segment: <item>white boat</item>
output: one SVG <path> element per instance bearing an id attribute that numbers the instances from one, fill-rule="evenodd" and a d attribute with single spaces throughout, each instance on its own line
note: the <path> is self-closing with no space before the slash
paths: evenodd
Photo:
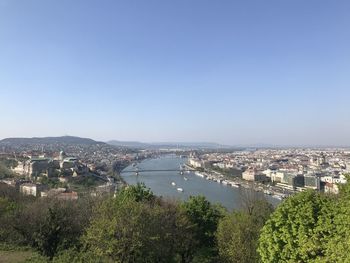
<path id="1" fill-rule="evenodd" d="M 177 188 L 177 191 L 182 192 L 184 191 L 183 188 Z"/>
<path id="2" fill-rule="evenodd" d="M 176 184 L 175 182 L 171 182 L 171 183 L 174 187 Z"/>
<path id="3" fill-rule="evenodd" d="M 272 196 L 272 197 L 277 199 L 282 200 L 282 196 L 275 194 L 273 195 Z"/>
<path id="4" fill-rule="evenodd" d="M 184 180 L 187 181 L 189 179 L 186 177 L 184 177 Z"/>
<path id="5" fill-rule="evenodd" d="M 231 186 L 235 188 L 239 188 L 241 186 L 237 184 L 231 184 Z"/>
<path id="6" fill-rule="evenodd" d="M 206 176 L 198 172 L 195 172 L 196 175 L 203 178 Z"/>

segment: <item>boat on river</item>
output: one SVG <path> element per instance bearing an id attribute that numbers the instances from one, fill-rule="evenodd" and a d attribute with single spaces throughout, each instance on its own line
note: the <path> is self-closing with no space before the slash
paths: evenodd
<path id="1" fill-rule="evenodd" d="M 205 175 L 196 171 L 195 174 L 198 176 L 203 178 L 206 177 Z"/>
<path id="2" fill-rule="evenodd" d="M 267 190 L 264 190 L 264 194 L 271 195 L 272 194 L 271 191 Z"/>
<path id="3" fill-rule="evenodd" d="M 177 184 L 175 182 L 171 182 L 171 185 L 175 186 Z"/>
<path id="4" fill-rule="evenodd" d="M 274 198 L 280 200 L 284 199 L 283 198 L 282 196 L 278 194 L 275 194 L 271 196 Z"/>
<path id="5" fill-rule="evenodd" d="M 183 188 L 179 188 L 181 187 L 177 188 L 177 191 L 182 192 L 184 191 Z"/>

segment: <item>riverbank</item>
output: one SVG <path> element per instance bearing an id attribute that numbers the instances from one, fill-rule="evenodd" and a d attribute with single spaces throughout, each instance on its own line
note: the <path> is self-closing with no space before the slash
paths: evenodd
<path id="1" fill-rule="evenodd" d="M 228 177 L 214 170 L 206 169 L 203 171 L 195 171 L 194 174 L 204 179 L 214 181 L 221 184 L 234 188 L 238 188 L 242 187 L 248 189 L 250 189 L 257 192 L 261 192 L 276 199 L 281 200 L 289 196 L 291 192 L 287 193 L 282 189 L 277 188 L 269 185 L 265 185 L 257 182 L 252 182 L 241 179 L 236 177 L 228 179 Z M 184 165 L 188 169 L 195 169 L 195 168 L 187 164 Z"/>
<path id="2" fill-rule="evenodd" d="M 144 183 L 146 187 L 150 188 L 155 195 L 184 201 L 193 196 L 203 195 L 211 202 L 220 204 L 230 210 L 235 209 L 240 209 L 242 206 L 243 196 L 250 193 L 259 198 L 265 194 L 257 192 L 248 187 L 241 185 L 236 188 L 233 186 L 229 187 L 223 183 L 219 183 L 213 180 L 206 180 L 195 174 L 184 167 L 187 162 L 187 158 L 181 158 L 171 155 L 167 155 L 159 158 L 149 159 L 143 161 L 134 166 L 130 163 L 128 167 L 124 169 L 126 172 L 121 174 L 122 177 L 128 185 L 135 185 L 139 183 Z M 267 197 L 268 201 L 275 206 L 281 201 L 268 195 Z M 137 168 L 140 171 L 138 175 L 134 172 Z M 183 191 L 176 190 L 180 187 Z M 183 173 L 180 172 L 182 168 Z"/>

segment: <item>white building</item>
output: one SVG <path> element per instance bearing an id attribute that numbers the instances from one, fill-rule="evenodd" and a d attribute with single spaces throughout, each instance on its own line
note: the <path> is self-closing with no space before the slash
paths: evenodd
<path id="1" fill-rule="evenodd" d="M 242 179 L 249 181 L 267 181 L 267 178 L 265 174 L 252 168 L 248 168 L 245 172 L 242 173 Z"/>
<path id="2" fill-rule="evenodd" d="M 345 184 L 347 181 L 344 175 L 340 175 L 338 176 L 325 176 L 321 177 L 321 181 L 324 182 L 332 184 Z"/>
<path id="3" fill-rule="evenodd" d="M 38 185 L 31 183 L 25 183 L 21 185 L 20 186 L 20 192 L 25 195 L 29 195 L 36 196 L 38 195 L 39 189 Z"/>
<path id="4" fill-rule="evenodd" d="M 280 171 L 273 170 L 269 169 L 265 170 L 261 173 L 265 174 L 266 177 L 271 178 L 269 179 L 273 182 L 282 182 L 282 180 L 284 176 L 284 172 Z"/>
<path id="5" fill-rule="evenodd" d="M 199 168 L 203 167 L 203 166 L 202 162 L 198 159 L 196 159 L 190 158 L 189 161 L 189 165 L 195 168 Z"/>
<path id="6" fill-rule="evenodd" d="M 18 162 L 18 165 L 15 167 L 11 169 L 14 172 L 20 175 L 24 175 L 26 173 L 25 168 L 25 162 Z"/>

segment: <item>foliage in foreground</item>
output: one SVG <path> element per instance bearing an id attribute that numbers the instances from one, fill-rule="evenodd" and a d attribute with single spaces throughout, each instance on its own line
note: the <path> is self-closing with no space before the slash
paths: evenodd
<path id="1" fill-rule="evenodd" d="M 339 262 L 350 262 L 350 256 L 347 252 L 350 248 L 350 184 L 342 185 L 339 196 L 325 195 L 312 191 L 308 191 L 294 195 L 281 203 L 274 212 L 266 201 L 247 199 L 242 210 L 229 212 L 219 206 L 211 204 L 202 196 L 192 197 L 187 202 L 176 202 L 157 197 L 142 184 L 125 188 L 114 197 L 102 199 L 85 197 L 73 202 L 53 199 L 37 199 L 23 196 L 13 188 L 0 183 L 0 242 L 2 248 L 29 247 L 34 256 L 26 262 L 44 262 L 48 261 L 64 263 L 71 262 L 138 262 L 211 263 L 218 262 L 237 263 L 312 262 L 318 263 Z"/>
<path id="2" fill-rule="evenodd" d="M 234 211 L 231 213 L 226 215 L 219 223 L 217 233 L 218 247 L 221 261 L 231 263 L 237 262 L 248 263 L 259 262 L 259 256 L 257 252 L 259 233 L 265 222 L 273 211 L 273 207 L 265 201 L 259 200 L 255 200 L 251 208 L 239 211 Z"/>
<path id="3" fill-rule="evenodd" d="M 217 224 L 217 220 L 212 222 L 213 218 L 210 216 L 215 209 L 203 197 L 193 198 L 190 199 L 190 206 L 194 205 L 193 210 L 195 215 L 200 216 L 198 213 L 203 213 L 201 220 L 197 217 L 192 217 L 188 214 L 193 209 L 188 209 L 186 205 L 182 208 L 177 202 L 167 202 L 154 196 L 151 192 L 141 185 L 131 187 L 127 188 L 118 194 L 116 198 L 106 200 L 97 210 L 94 218 L 82 239 L 85 248 L 100 257 L 104 257 L 116 262 L 191 262 L 201 244 L 207 242 L 207 239 L 197 235 L 203 228 L 203 224 L 211 228 L 207 231 L 212 237 L 216 230 Z M 199 207 L 204 203 L 205 207 Z"/>
<path id="4" fill-rule="evenodd" d="M 17 246 L 28 246 L 42 255 L 37 255 L 28 262 L 106 262 L 177 262 L 186 263 L 247 262 L 239 261 L 240 257 L 234 257 L 235 261 L 229 259 L 226 244 L 237 238 L 236 232 L 248 238 L 242 244 L 245 248 L 243 255 L 253 255 L 248 259 L 256 260 L 256 237 L 262 224 L 260 211 L 270 211 L 266 202 L 256 205 L 255 216 L 250 212 L 242 211 L 242 221 L 234 216 L 240 212 L 236 211 L 231 214 L 221 207 L 210 203 L 202 196 L 192 197 L 186 202 L 169 201 L 156 196 L 143 185 L 139 185 L 126 187 L 115 196 L 103 199 L 81 198 L 74 202 L 51 199 L 29 199 L 10 189 L 0 185 L 0 242 Z M 245 223 L 248 217 L 249 227 L 256 225 L 247 232 Z M 230 246 L 229 250 L 238 252 L 236 248 Z"/>
<path id="5" fill-rule="evenodd" d="M 350 256 L 347 252 L 350 248 L 350 185 L 346 184 L 341 187 L 339 196 L 326 195 L 311 191 L 300 193 L 288 199 L 281 204 L 272 215 L 263 228 L 260 236 L 258 249 L 262 262 L 330 262 L 350 262 Z"/>

